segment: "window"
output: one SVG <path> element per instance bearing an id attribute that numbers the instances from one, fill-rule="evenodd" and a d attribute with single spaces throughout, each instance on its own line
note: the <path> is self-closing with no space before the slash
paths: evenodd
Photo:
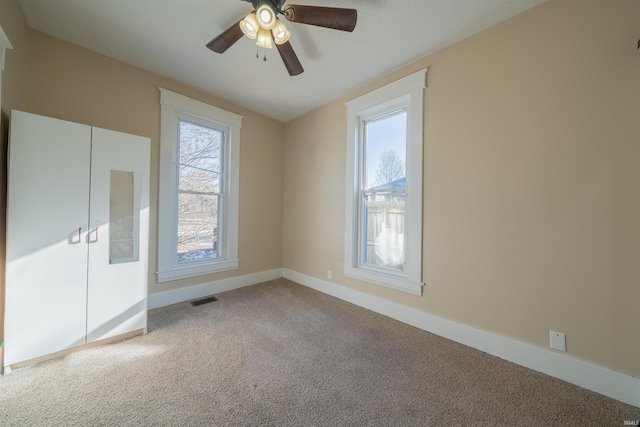
<path id="1" fill-rule="evenodd" d="M 194 123 L 198 121 L 195 117 L 178 118 L 177 165 L 177 190 L 178 194 L 177 209 L 177 248 L 178 265 L 201 260 L 221 258 L 223 253 L 218 246 L 217 226 L 221 221 L 219 208 L 222 204 L 223 165 L 220 161 L 222 153 L 222 143 L 224 139 L 224 130 Z"/>
<path id="2" fill-rule="evenodd" d="M 348 131 L 345 260 L 345 275 L 354 278 L 418 295 L 422 292 L 421 274 L 422 270 L 422 184 L 423 98 L 426 70 L 423 70 L 362 96 L 347 103 Z"/>
<path id="3" fill-rule="evenodd" d="M 238 268 L 238 177 L 240 132 L 242 117 L 237 115 L 166 90 L 161 88 L 161 137 L 158 258 L 159 267 L 158 281 L 163 282 Z"/>

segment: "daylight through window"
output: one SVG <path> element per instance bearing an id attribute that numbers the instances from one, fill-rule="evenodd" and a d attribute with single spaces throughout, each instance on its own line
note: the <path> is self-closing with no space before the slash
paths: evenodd
<path id="1" fill-rule="evenodd" d="M 418 295 L 422 294 L 422 183 L 424 99 L 423 95 L 426 84 L 426 70 L 422 70 L 347 102 L 347 192 L 345 214 L 345 276 Z"/>
<path id="2" fill-rule="evenodd" d="M 362 227 L 360 250 L 362 264 L 404 271 L 405 257 L 405 215 L 406 181 L 405 165 L 406 161 L 406 111 L 401 111 L 391 115 L 364 122 L 363 153 L 365 158 L 362 164 L 364 168 L 361 183 L 361 196 L 362 216 L 359 221 Z"/>
<path id="3" fill-rule="evenodd" d="M 218 231 L 222 193 L 221 144 L 225 135 L 222 131 L 180 120 L 179 124 L 178 203 L 177 258 L 179 263 L 190 262 L 218 258 L 222 254 L 218 245 L 219 238 Z"/>

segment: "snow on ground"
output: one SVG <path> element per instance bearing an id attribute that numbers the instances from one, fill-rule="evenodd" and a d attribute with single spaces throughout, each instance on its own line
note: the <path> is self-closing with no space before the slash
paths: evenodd
<path id="1" fill-rule="evenodd" d="M 216 258 L 217 254 L 215 250 L 211 248 L 206 249 L 199 249 L 182 252 L 178 252 L 178 263 L 186 262 L 190 262 L 203 260 Z"/>

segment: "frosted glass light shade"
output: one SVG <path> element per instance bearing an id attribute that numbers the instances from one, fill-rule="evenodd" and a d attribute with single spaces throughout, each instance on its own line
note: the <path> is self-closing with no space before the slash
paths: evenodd
<path id="1" fill-rule="evenodd" d="M 258 32 L 256 46 L 270 49 L 273 47 L 272 42 L 271 32 L 267 30 L 261 28 Z"/>
<path id="2" fill-rule="evenodd" d="M 267 4 L 263 4 L 256 10 L 256 16 L 258 23 L 260 27 L 266 30 L 271 30 L 275 26 L 276 22 L 276 15 L 272 8 Z"/>
<path id="3" fill-rule="evenodd" d="M 290 33 L 280 19 L 276 19 L 276 23 L 274 27 L 271 31 L 272 31 L 274 41 L 277 45 L 281 45 L 285 43 L 289 40 L 291 34 Z"/>
<path id="4" fill-rule="evenodd" d="M 259 26 L 255 13 L 250 13 L 239 23 L 240 27 L 244 35 L 251 39 L 256 39 L 258 34 Z"/>

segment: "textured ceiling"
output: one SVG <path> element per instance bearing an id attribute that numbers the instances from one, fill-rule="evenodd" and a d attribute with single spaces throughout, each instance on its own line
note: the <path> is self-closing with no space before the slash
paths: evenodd
<path id="1" fill-rule="evenodd" d="M 290 42 L 305 69 L 304 73 L 295 77 L 289 77 L 276 49 L 267 50 L 267 62 L 257 58 L 255 42 L 244 37 L 222 55 L 210 51 L 204 45 L 252 9 L 251 4 L 238 0 L 19 0 L 31 27 L 40 31 L 196 88 L 281 121 L 286 122 L 318 107 L 378 77 L 463 39 L 540 3 L 545 0 L 291 0 L 291 4 L 354 8 L 358 10 L 358 22 L 354 32 L 350 33 L 284 21 L 292 34 Z"/>

